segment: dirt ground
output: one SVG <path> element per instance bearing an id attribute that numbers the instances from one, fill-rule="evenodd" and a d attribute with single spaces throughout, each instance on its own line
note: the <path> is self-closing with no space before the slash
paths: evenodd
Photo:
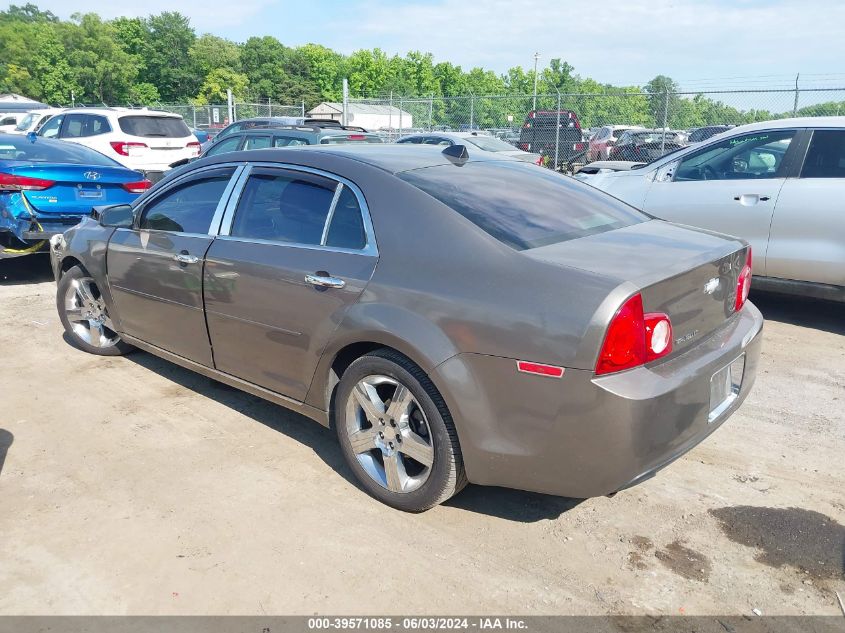
<path id="1" fill-rule="evenodd" d="M 0 261 L 0 614 L 647 614 L 840 614 L 835 591 L 845 592 L 845 306 L 769 296 L 752 296 L 767 318 L 762 365 L 755 389 L 739 412 L 703 444 L 651 480 L 613 497 L 581 501 L 472 486 L 447 504 L 420 515 L 402 514 L 371 500 L 353 482 L 330 431 L 289 412 L 142 353 L 109 359 L 87 355 L 64 342 L 46 258 Z"/>

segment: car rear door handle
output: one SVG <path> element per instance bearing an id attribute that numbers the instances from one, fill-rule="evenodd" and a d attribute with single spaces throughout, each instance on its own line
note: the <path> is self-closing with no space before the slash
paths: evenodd
<path id="1" fill-rule="evenodd" d="M 334 277 L 326 275 L 313 275 L 309 274 L 304 277 L 306 283 L 316 286 L 321 287 L 339 289 L 344 288 L 346 284 L 344 280 Z"/>
<path id="2" fill-rule="evenodd" d="M 186 253 L 179 253 L 181 254 L 174 255 L 173 259 L 181 264 L 193 264 L 198 262 L 199 258 L 196 256 L 190 255 Z"/>

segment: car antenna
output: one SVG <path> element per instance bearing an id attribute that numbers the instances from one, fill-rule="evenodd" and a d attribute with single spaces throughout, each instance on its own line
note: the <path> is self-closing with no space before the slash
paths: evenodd
<path id="1" fill-rule="evenodd" d="M 457 144 L 445 148 L 442 153 L 450 159 L 453 163 L 461 165 L 469 159 L 469 155 L 465 145 Z"/>

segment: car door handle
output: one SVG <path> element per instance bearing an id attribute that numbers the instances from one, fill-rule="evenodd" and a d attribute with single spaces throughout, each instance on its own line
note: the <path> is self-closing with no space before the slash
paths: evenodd
<path id="1" fill-rule="evenodd" d="M 744 198 L 750 198 L 757 197 L 758 200 L 763 202 L 771 200 L 769 196 L 756 196 L 756 194 L 746 194 L 743 196 L 736 195 L 733 199 L 736 201 L 740 201 Z"/>
<path id="2" fill-rule="evenodd" d="M 304 277 L 306 283 L 316 286 L 321 287 L 339 289 L 344 288 L 347 283 L 343 280 L 332 276 L 314 275 L 309 274 Z"/>
<path id="3" fill-rule="evenodd" d="M 179 253 L 181 254 L 174 255 L 173 259 L 181 264 L 193 264 L 198 262 L 199 258 L 196 256 L 190 255 L 186 253 Z"/>

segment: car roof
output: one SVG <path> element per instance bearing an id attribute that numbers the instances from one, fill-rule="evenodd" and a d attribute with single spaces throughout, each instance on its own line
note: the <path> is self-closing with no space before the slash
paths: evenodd
<path id="1" fill-rule="evenodd" d="M 725 138 L 736 133 L 745 133 L 750 131 L 776 129 L 797 128 L 845 128 L 845 116 L 829 116 L 825 117 L 799 117 L 773 120 L 742 125 L 733 128 L 720 137 Z"/>
<path id="2" fill-rule="evenodd" d="M 174 118 L 182 118 L 181 115 L 169 112 L 155 110 L 132 108 L 104 107 L 99 108 L 89 107 L 83 107 L 81 108 L 69 108 L 64 110 L 63 114 L 85 114 L 114 115 L 151 116 L 162 116 Z"/>
<path id="3" fill-rule="evenodd" d="M 220 163 L 232 163 L 244 161 L 257 162 L 273 162 L 298 164 L 296 156 L 315 156 L 315 152 L 356 161 L 391 173 L 395 173 L 443 165 L 455 164 L 456 160 L 443 153 L 445 148 L 433 145 L 403 144 L 339 144 L 337 145 L 316 145 L 291 149 L 279 148 L 228 152 L 201 159 L 192 165 L 198 166 Z M 484 151 L 474 147 L 467 149 L 468 158 L 465 162 L 513 161 L 517 160 L 498 154 Z"/>

